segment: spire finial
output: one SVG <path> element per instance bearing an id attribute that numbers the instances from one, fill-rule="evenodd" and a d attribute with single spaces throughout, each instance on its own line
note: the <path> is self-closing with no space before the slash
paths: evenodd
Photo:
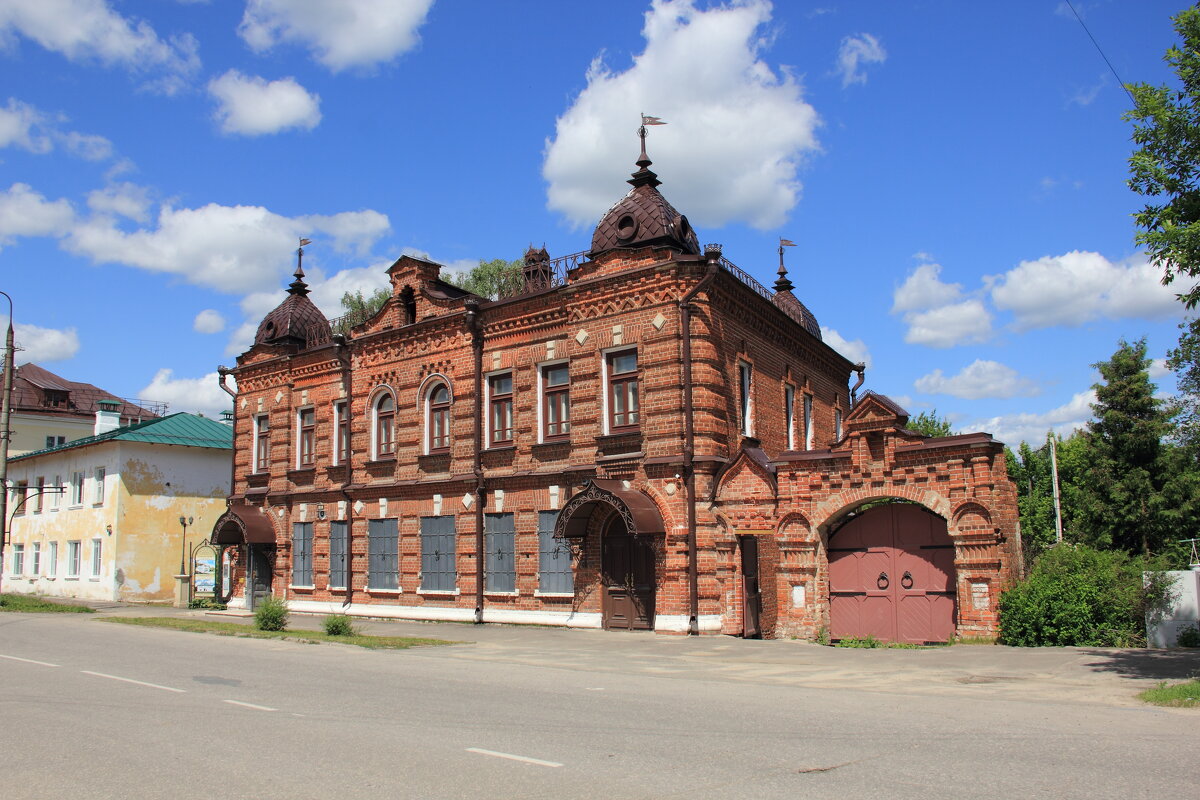
<path id="1" fill-rule="evenodd" d="M 781 237 L 779 241 L 779 267 L 777 273 L 779 277 L 775 282 L 774 287 L 776 292 L 790 291 L 795 287 L 787 277 L 787 271 L 784 265 L 784 248 L 797 246 L 792 241 Z"/>
<path id="2" fill-rule="evenodd" d="M 297 252 L 297 266 L 296 270 L 293 274 L 296 280 L 289 285 L 289 294 L 305 295 L 308 294 L 308 289 L 303 279 L 304 275 L 302 267 L 303 250 L 304 246 L 311 244 L 311 240 L 301 237 L 299 240 L 299 246 Z"/>
<path id="3" fill-rule="evenodd" d="M 660 118 L 643 114 L 641 116 L 641 124 L 638 130 L 641 148 L 638 159 L 635 163 L 640 168 L 632 175 L 632 179 L 628 182 L 635 186 L 648 184 L 654 188 L 661 184 L 654 172 L 648 169 L 652 163 L 647 154 L 646 147 L 646 125 L 663 125 L 668 124 Z"/>

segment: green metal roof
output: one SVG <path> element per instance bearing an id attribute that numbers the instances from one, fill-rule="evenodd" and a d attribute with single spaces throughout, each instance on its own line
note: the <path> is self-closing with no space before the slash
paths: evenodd
<path id="1" fill-rule="evenodd" d="M 93 436 L 68 442 L 57 446 L 10 457 L 9 461 L 14 462 L 41 455 L 73 449 L 113 440 L 222 449 L 232 449 L 232 427 L 207 417 L 181 412 L 160 418 L 153 419 Z"/>

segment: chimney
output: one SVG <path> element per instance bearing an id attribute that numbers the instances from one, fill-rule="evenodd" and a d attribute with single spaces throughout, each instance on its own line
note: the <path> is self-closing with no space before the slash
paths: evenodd
<path id="1" fill-rule="evenodd" d="M 105 399 L 98 402 L 93 435 L 98 435 L 120 428 L 120 405 L 118 401 Z"/>

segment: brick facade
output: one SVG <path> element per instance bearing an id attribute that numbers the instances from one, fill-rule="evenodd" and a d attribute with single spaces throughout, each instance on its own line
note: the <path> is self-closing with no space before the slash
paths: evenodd
<path id="1" fill-rule="evenodd" d="M 762 633 L 812 638 L 829 624 L 826 544 L 839 521 L 871 499 L 897 498 L 921 504 L 945 519 L 956 547 L 957 624 L 960 634 L 992 634 L 999 589 L 1012 578 L 1016 548 L 1016 495 L 1005 473 L 1003 447 L 983 433 L 929 440 L 904 429 L 904 411 L 871 394 L 853 406 L 848 382 L 856 367 L 822 341 L 815 320 L 784 284 L 771 293 L 711 249 L 701 254 L 690 229 L 658 193 L 646 159 L 626 200 L 606 216 L 589 252 L 552 262 L 530 253 L 525 291 L 493 301 L 477 298 L 440 281 L 438 264 L 404 255 L 388 269 L 393 295 L 376 315 L 336 336 L 307 300 L 301 272 L 286 303 L 265 320 L 254 345 L 230 372 L 237 380 L 233 509 L 262 509 L 275 529 L 271 590 L 297 609 L 415 618 L 600 626 L 622 614 L 605 540 L 623 525 L 646 547 L 654 569 L 645 618 L 659 632 L 742 633 L 743 585 L 737 536 L 758 536 Z M 512 588 L 480 594 L 479 511 L 514 515 Z M 454 589 L 431 591 L 423 574 L 437 555 L 422 538 L 422 518 L 454 516 Z M 594 497 L 556 520 L 560 554 L 570 554 L 574 591 L 542 591 L 545 513 Z M 371 520 L 396 520 L 396 589 L 367 585 L 378 564 L 368 545 Z M 492 377 L 511 378 L 511 441 L 494 441 Z M 345 588 L 332 585 L 330 523 L 349 522 Z M 311 576 L 305 586 L 293 582 L 295 523 L 310 524 Z M 563 436 L 550 406 L 565 365 L 570 426 Z M 614 385 L 634 376 L 639 417 L 620 416 Z M 337 405 L 349 407 L 350 458 L 335 453 Z M 448 389 L 448 442 L 443 449 L 435 397 L 439 386 Z M 690 572 L 689 484 L 693 486 L 695 597 Z M 637 354 L 634 373 L 615 373 L 613 354 Z M 245 543 L 239 542 L 236 596 L 244 596 Z M 629 223 L 639 213 L 662 217 L 656 226 Z M 389 431 L 379 428 L 389 398 L 395 414 Z M 691 392 L 685 386 L 684 347 L 690 347 Z M 313 409 L 313 433 L 304 432 L 304 410 Z"/>

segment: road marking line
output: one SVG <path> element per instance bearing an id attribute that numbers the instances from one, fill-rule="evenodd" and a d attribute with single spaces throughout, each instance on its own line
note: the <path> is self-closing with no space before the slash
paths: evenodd
<path id="1" fill-rule="evenodd" d="M 166 691 L 178 693 L 186 693 L 186 690 L 164 686 L 156 684 L 118 676 L 102 673 L 85 670 L 81 670 L 81 673 L 142 686 L 150 688 L 154 688 Z"/>
<path id="2" fill-rule="evenodd" d="M 224 699 L 223 702 L 234 705 L 251 709 L 270 712 L 277 711 L 278 709 L 230 699 Z"/>
<path id="3" fill-rule="evenodd" d="M 46 662 L 29 659 L 13 656 L 0 654 L 0 658 L 3 658 L 16 661 L 33 664 L 50 667 L 58 667 L 59 665 Z"/>
<path id="4" fill-rule="evenodd" d="M 560 767 L 564 765 L 557 762 L 548 761 L 506 753 L 478 748 L 466 748 L 467 751 L 475 753 L 537 765 L 548 767 Z"/>

